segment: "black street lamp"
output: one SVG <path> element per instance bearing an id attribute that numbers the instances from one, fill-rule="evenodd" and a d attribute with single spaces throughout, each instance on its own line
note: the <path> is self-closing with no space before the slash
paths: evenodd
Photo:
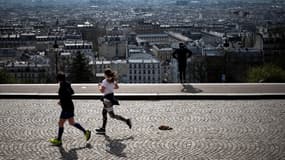
<path id="1" fill-rule="evenodd" d="M 55 56 L 55 62 L 56 60 L 55 65 L 56 65 L 55 70 L 56 75 L 58 72 L 58 49 L 59 47 L 57 43 L 57 40 L 55 40 L 53 47 L 54 48 Z"/>

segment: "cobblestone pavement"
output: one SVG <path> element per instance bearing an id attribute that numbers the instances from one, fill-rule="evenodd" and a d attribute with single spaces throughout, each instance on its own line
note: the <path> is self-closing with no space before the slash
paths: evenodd
<path id="1" fill-rule="evenodd" d="M 154 160 L 158 159 L 221 160 L 285 160 L 285 100 L 272 100 L 212 101 L 207 100 L 163 101 L 122 101 L 120 106 L 115 107 L 116 113 L 127 117 L 131 117 L 133 122 L 133 129 L 128 129 L 127 125 L 113 119 L 108 121 L 106 136 L 95 134 L 95 128 L 101 126 L 101 103 L 97 100 L 75 100 L 76 114 L 76 120 L 85 127 L 90 129 L 93 133 L 90 140 L 87 144 L 82 133 L 73 127 L 66 124 L 63 139 L 63 143 L 62 147 L 56 147 L 49 144 L 48 139 L 57 136 L 57 123 L 60 112 L 59 106 L 55 106 L 57 100 L 0 100 L 0 160 L 12 159 L 17 160 L 38 159 L 96 159 L 100 160 L 105 159 L 145 159 Z M 172 126 L 174 130 L 164 131 L 157 129 L 161 124 Z"/>

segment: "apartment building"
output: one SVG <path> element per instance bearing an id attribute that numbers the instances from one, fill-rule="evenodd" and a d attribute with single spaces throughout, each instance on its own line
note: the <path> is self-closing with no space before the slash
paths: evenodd
<path id="1" fill-rule="evenodd" d="M 126 57 L 126 52 L 127 42 L 126 37 L 122 36 L 106 36 L 98 39 L 99 51 L 99 57 L 103 57 L 108 60 L 117 59 L 127 58 Z"/>
<path id="2" fill-rule="evenodd" d="M 167 34 L 141 34 L 136 36 L 136 40 L 138 45 L 145 46 L 150 45 L 150 46 L 154 44 L 160 44 L 171 43 L 178 42 L 178 41 L 174 39 Z"/>
<path id="3" fill-rule="evenodd" d="M 50 75 L 50 65 L 48 64 L 40 64 L 32 63 L 21 61 L 17 61 L 15 62 L 11 62 L 5 65 L 5 68 L 10 75 L 14 77 L 20 83 L 46 83 L 50 81 L 54 81 L 49 79 Z"/>
<path id="4" fill-rule="evenodd" d="M 141 53 L 136 52 L 134 53 L 131 52 L 128 60 L 129 70 L 128 76 L 129 80 L 129 83 L 160 83 L 161 81 L 161 68 L 160 61 L 149 54 L 141 52 Z"/>
<path id="5" fill-rule="evenodd" d="M 93 53 L 92 48 L 93 50 L 93 44 L 91 42 L 87 42 L 82 40 L 72 40 L 70 41 L 64 41 L 64 45 L 62 51 L 64 52 L 68 52 L 73 54 L 78 52 L 88 55 L 92 55 Z"/>
<path id="6" fill-rule="evenodd" d="M 174 51 L 170 44 L 156 44 L 154 45 L 153 45 L 152 49 L 151 49 L 155 57 L 160 60 L 161 66 L 161 78 L 162 82 L 167 82 L 169 83 L 178 82 L 177 74 L 178 75 L 177 61 L 173 59 L 173 53 Z"/>
<path id="7" fill-rule="evenodd" d="M 105 69 L 110 68 L 114 71 L 116 72 L 118 80 L 121 83 L 128 83 L 128 72 L 129 68 L 128 64 L 126 60 L 116 60 L 112 61 L 108 60 L 97 60 L 94 65 L 94 62 L 92 65 L 95 70 L 96 74 L 96 81 L 100 82 L 100 81 L 104 79 L 104 73 Z"/>

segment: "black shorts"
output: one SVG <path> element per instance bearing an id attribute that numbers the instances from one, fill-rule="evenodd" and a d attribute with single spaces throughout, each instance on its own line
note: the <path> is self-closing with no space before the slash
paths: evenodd
<path id="1" fill-rule="evenodd" d="M 62 111 L 60 115 L 60 119 L 68 119 L 74 117 L 74 112 Z"/>

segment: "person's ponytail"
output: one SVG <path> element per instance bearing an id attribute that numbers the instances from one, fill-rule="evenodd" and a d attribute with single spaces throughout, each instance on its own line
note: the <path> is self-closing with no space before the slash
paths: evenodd
<path id="1" fill-rule="evenodd" d="M 106 69 L 105 72 L 104 72 L 107 77 L 107 81 L 110 83 L 112 83 L 117 80 L 116 75 L 117 74 L 110 69 Z"/>

